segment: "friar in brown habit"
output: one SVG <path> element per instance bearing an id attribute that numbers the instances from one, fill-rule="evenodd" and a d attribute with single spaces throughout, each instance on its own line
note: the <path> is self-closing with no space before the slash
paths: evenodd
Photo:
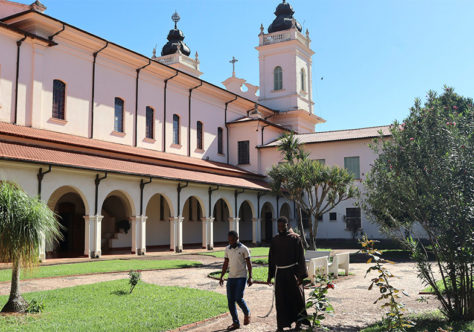
<path id="1" fill-rule="evenodd" d="M 278 219 L 278 234 L 272 239 L 269 254 L 269 265 L 268 278 L 267 282 L 271 284 L 271 279 L 275 277 L 275 293 L 278 331 L 282 331 L 286 327 L 291 327 L 292 323 L 296 322 L 296 329 L 299 329 L 301 324 L 309 325 L 309 323 L 305 318 L 307 315 L 305 308 L 305 301 L 303 285 L 303 279 L 308 276 L 307 271 L 304 254 L 304 248 L 300 237 L 288 228 L 288 220 L 285 216 Z"/>

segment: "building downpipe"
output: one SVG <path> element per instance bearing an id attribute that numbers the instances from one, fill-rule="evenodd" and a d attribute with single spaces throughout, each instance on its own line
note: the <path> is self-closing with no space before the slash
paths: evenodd
<path id="1" fill-rule="evenodd" d="M 191 155 L 191 110 L 192 91 L 202 86 L 203 82 L 201 81 L 200 80 L 200 84 L 196 86 L 189 89 L 188 102 L 188 143 L 187 156 L 190 157 Z"/>
<path id="2" fill-rule="evenodd" d="M 24 37 L 16 42 L 17 46 L 17 51 L 16 70 L 15 91 L 15 97 L 14 118 L 14 122 L 13 122 L 16 126 L 17 122 L 18 104 L 18 96 L 19 78 L 20 62 L 20 58 L 21 46 L 23 42 L 27 37 L 25 34 Z"/>
<path id="3" fill-rule="evenodd" d="M 227 121 L 227 115 L 228 105 L 236 100 L 237 100 L 238 97 L 236 95 L 235 98 L 225 103 L 225 117 L 224 122 L 226 129 L 226 156 L 227 164 L 229 164 L 229 133 Z"/>
<path id="4" fill-rule="evenodd" d="M 107 40 L 106 43 L 104 47 L 93 53 L 93 57 L 92 78 L 92 83 L 91 104 L 91 123 L 90 134 L 89 138 L 93 139 L 94 135 L 94 114 L 95 94 L 95 75 L 96 63 L 97 55 L 101 52 L 110 44 Z"/>
<path id="5" fill-rule="evenodd" d="M 164 80 L 164 96 L 163 115 L 163 124 L 162 135 L 163 147 L 162 151 L 166 153 L 166 125 L 167 105 L 167 91 L 168 81 L 178 76 L 179 72 L 180 71 L 176 71 L 176 73 L 172 76 Z"/>
<path id="6" fill-rule="evenodd" d="M 136 69 L 136 89 L 135 110 L 134 129 L 134 147 L 136 147 L 138 138 L 137 134 L 138 128 L 138 108 L 139 88 L 139 75 L 141 70 L 145 68 L 151 64 L 151 59 L 149 59 L 149 62 L 143 66 Z"/>

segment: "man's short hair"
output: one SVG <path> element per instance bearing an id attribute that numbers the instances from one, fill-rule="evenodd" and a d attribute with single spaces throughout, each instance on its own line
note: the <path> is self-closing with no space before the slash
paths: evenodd
<path id="1" fill-rule="evenodd" d="M 278 218 L 277 222 L 280 223 L 280 222 L 283 223 L 288 224 L 288 222 L 289 222 L 287 217 L 283 216 L 279 218 Z"/>
<path id="2" fill-rule="evenodd" d="M 233 230 L 228 232 L 228 236 L 232 236 L 236 239 L 239 239 L 239 236 L 237 232 Z"/>

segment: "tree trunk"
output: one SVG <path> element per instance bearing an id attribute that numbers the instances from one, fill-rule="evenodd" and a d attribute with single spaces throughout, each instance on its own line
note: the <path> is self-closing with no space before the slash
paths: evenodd
<path id="1" fill-rule="evenodd" d="M 316 241 L 314 232 L 313 219 L 312 215 L 310 213 L 309 217 L 310 235 L 310 249 L 312 250 L 316 250 Z"/>
<path id="2" fill-rule="evenodd" d="M 302 217 L 302 214 L 301 207 L 298 207 L 298 218 L 299 226 L 301 233 L 302 241 L 305 249 L 308 249 L 309 247 L 308 243 L 306 239 L 306 234 L 304 228 Z"/>
<path id="3" fill-rule="evenodd" d="M 313 250 L 316 250 L 316 239 L 318 232 L 319 223 L 317 215 L 314 215 L 313 217 L 314 219 L 313 230 L 315 245 L 315 249 Z"/>
<path id="4" fill-rule="evenodd" d="M 10 296 L 8 301 L 3 308 L 1 312 L 12 312 L 23 313 L 27 308 L 28 304 L 23 298 L 20 293 L 20 269 L 19 260 L 14 260 L 12 268 L 12 275 Z"/>

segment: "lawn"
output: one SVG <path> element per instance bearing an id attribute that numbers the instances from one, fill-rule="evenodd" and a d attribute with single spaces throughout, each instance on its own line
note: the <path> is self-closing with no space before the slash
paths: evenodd
<path id="1" fill-rule="evenodd" d="M 268 273 L 268 267 L 253 267 L 252 270 L 252 276 L 254 281 L 265 282 L 267 281 Z M 216 272 L 211 272 L 209 275 L 210 277 L 219 278 L 221 273 L 221 271 L 214 271 Z M 224 279 L 227 279 L 228 275 L 228 273 L 224 274 Z"/>
<path id="2" fill-rule="evenodd" d="M 407 332 L 413 332 L 436 331 L 440 327 L 445 330 L 452 329 L 451 331 L 468 332 L 474 332 L 474 321 L 466 322 L 449 322 L 444 319 L 442 315 L 439 311 L 435 311 L 430 313 L 417 315 L 409 318 L 413 319 L 416 323 L 416 326 L 407 330 Z M 384 332 L 388 329 L 380 323 L 379 324 L 373 325 L 362 330 L 362 332 Z"/>
<path id="3" fill-rule="evenodd" d="M 21 279 L 30 279 L 47 277 L 75 275 L 95 273 L 100 273 L 120 271 L 139 270 L 166 269 L 177 268 L 194 267 L 202 265 L 200 262 L 181 260 L 113 260 L 79 263 L 41 266 L 30 271 L 22 270 L 21 273 Z M 11 281 L 11 269 L 0 270 L 0 281 Z"/>
<path id="4" fill-rule="evenodd" d="M 445 289 L 444 284 L 442 280 L 438 280 L 436 283 L 442 293 L 443 291 L 444 293 Z M 434 291 L 432 287 L 430 286 L 429 286 L 425 288 L 420 292 L 425 293 L 433 293 L 434 295 Z M 449 283 L 448 286 L 448 288 L 451 287 L 451 283 Z M 474 285 L 474 279 L 473 281 L 473 287 Z M 458 281 L 459 283 L 459 278 Z"/>
<path id="5" fill-rule="evenodd" d="M 174 328 L 221 314 L 227 311 L 227 301 L 225 296 L 214 292 L 178 287 L 165 287 L 139 282 L 132 294 L 123 295 L 124 291 L 129 292 L 128 279 L 119 280 L 47 291 L 23 294 L 28 301 L 34 298 L 42 300 L 45 307 L 44 312 L 40 314 L 21 316 L 0 316 L 0 331 L 162 331 Z M 0 302 L 2 306 L 7 300 L 7 296 L 0 296 Z"/>

